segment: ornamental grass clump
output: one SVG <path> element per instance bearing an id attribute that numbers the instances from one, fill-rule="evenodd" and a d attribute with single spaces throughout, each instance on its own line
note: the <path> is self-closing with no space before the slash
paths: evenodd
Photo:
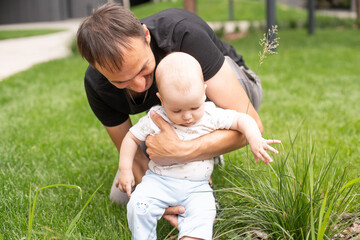
<path id="1" fill-rule="evenodd" d="M 350 207 L 357 195 L 353 193 L 352 188 L 355 183 L 360 182 L 360 177 L 347 182 L 345 169 L 334 167 L 335 154 L 331 157 L 317 157 L 314 146 L 310 143 L 305 144 L 303 149 L 297 148 L 295 144 L 296 137 L 294 141 L 290 141 L 290 150 L 283 149 L 279 157 L 274 157 L 274 163 L 268 166 L 260 167 L 254 165 L 253 160 L 247 157 L 248 163 L 241 166 L 231 165 L 230 170 L 224 170 L 230 187 L 220 191 L 218 195 L 222 196 L 221 201 L 225 206 L 217 220 L 215 231 L 217 239 L 308 239 L 315 240 L 328 239 L 340 232 L 349 222 L 353 221 L 356 216 L 343 223 L 341 217 Z"/>

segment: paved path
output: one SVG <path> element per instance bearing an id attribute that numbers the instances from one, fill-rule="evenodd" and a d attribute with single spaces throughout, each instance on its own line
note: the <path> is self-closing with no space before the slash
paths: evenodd
<path id="1" fill-rule="evenodd" d="M 72 19 L 70 20 L 56 22 L 36 23 L 18 24 L 0 25 L 0 30 L 5 29 L 33 29 L 37 28 L 58 29 L 66 29 L 66 31 L 57 33 L 31 37 L 3 40 L 0 41 L 0 81 L 5 78 L 13 74 L 27 69 L 36 64 L 58 58 L 69 56 L 71 54 L 69 46 L 72 40 L 75 37 L 77 29 L 82 19 Z"/>

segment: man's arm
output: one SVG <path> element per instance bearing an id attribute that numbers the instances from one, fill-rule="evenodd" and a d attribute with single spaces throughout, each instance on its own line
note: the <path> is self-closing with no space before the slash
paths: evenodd
<path id="1" fill-rule="evenodd" d="M 246 137 L 237 131 L 222 130 L 218 130 L 211 133 L 190 141 L 182 141 L 178 139 L 175 133 L 169 125 L 158 115 L 154 114 L 152 117 L 153 121 L 158 125 L 161 130 L 160 134 L 153 136 L 149 136 L 146 141 L 147 152 L 152 160 L 158 164 L 169 165 L 168 158 L 174 161 L 170 164 L 179 163 L 183 163 L 191 161 L 206 159 L 235 150 L 244 146 L 247 144 Z M 260 118 L 250 101 L 248 97 L 226 60 L 217 74 L 206 82 L 207 86 L 206 91 L 207 97 L 219 107 L 227 109 L 232 109 L 250 115 L 255 121 L 261 133 L 263 132 L 263 126 Z"/>
<path id="2" fill-rule="evenodd" d="M 216 104 L 220 108 L 236 110 L 238 112 L 245 113 L 249 115 L 254 119 L 257 124 L 260 131 L 262 132 L 263 128 L 261 120 L 258 114 L 251 103 L 245 91 L 236 77 L 227 61 L 223 61 L 225 62 L 217 74 L 212 78 L 206 81 L 207 86 L 206 93 L 209 99 Z"/>

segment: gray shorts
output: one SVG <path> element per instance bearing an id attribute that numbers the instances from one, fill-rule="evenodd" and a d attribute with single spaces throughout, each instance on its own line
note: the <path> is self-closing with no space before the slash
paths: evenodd
<path id="1" fill-rule="evenodd" d="M 250 100 L 256 111 L 259 111 L 260 106 L 263 94 L 261 83 L 259 78 L 253 71 L 242 66 L 241 67 L 236 64 L 236 62 L 229 57 L 225 55 L 225 60 L 228 62 L 236 76 L 238 80 L 247 94 Z"/>

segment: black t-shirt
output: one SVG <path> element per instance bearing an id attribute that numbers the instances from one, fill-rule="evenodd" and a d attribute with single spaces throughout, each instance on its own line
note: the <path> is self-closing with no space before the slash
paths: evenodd
<path id="1" fill-rule="evenodd" d="M 224 61 L 224 56 L 230 56 L 240 66 L 245 66 L 242 56 L 237 54 L 234 48 L 230 45 L 218 39 L 212 29 L 198 16 L 182 9 L 168 9 L 148 17 L 141 20 L 142 23 L 146 25 L 150 32 L 151 36 L 151 41 L 150 45 L 155 56 L 156 64 L 170 52 L 185 52 L 191 55 L 197 59 L 201 65 L 205 81 L 214 76 L 220 69 Z M 157 90 L 155 80 L 147 95 L 147 99 L 142 103 L 135 105 L 128 97 L 124 89 L 119 89 L 114 86 L 100 73 L 95 69 L 89 66 L 85 74 L 85 89 L 90 106 L 97 117 L 105 126 L 115 126 L 120 124 L 127 120 L 129 115 L 139 113 L 147 110 L 160 102 L 156 95 Z"/>

